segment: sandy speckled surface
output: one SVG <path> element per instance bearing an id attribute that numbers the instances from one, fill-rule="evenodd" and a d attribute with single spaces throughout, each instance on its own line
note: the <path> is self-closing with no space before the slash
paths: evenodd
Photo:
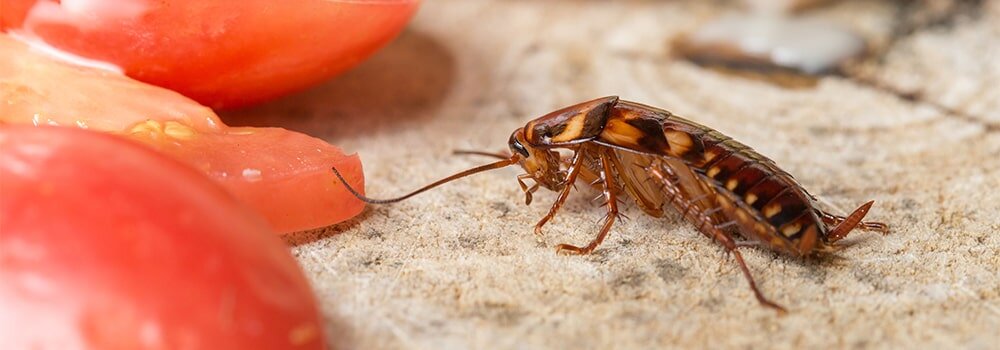
<path id="1" fill-rule="evenodd" d="M 555 196 L 541 193 L 525 208 L 511 168 L 466 179 L 396 205 L 373 207 L 354 220 L 333 227 L 285 236 L 319 294 L 333 344 L 345 348 L 640 348 L 722 346 L 747 348 L 861 347 L 998 349 L 1000 338 L 1000 88 L 1000 1 L 986 1 L 976 17 L 922 30 L 895 43 L 883 60 L 872 63 L 880 79 L 902 89 L 921 89 L 926 98 L 965 114 L 960 117 L 840 78 L 824 78 L 815 89 L 793 90 L 722 75 L 670 58 L 667 41 L 724 11 L 717 2 L 479 1 L 427 1 L 408 31 L 361 67 L 314 90 L 226 118 L 229 124 L 276 125 L 309 133 L 361 154 L 371 195 L 395 195 L 485 160 L 449 155 L 452 149 L 503 150 L 510 131 L 539 115 L 559 107 L 603 95 L 614 95 L 667 109 L 714 127 L 771 157 L 840 213 L 873 198 L 877 203 L 868 218 L 891 223 L 893 234 L 856 233 L 839 260 L 799 261 L 752 248 L 743 251 L 765 294 L 791 310 L 783 317 L 757 304 L 736 266 L 719 247 L 676 218 L 650 219 L 630 204 L 625 212 L 631 219 L 615 227 L 604 245 L 588 257 L 555 255 L 556 243 L 586 243 L 596 231 L 602 210 L 588 203 L 591 193 L 576 194 L 546 230 L 545 243 L 538 243 L 530 230 Z M 855 1 L 817 10 L 812 15 L 844 21 L 871 39 L 885 41 L 895 11 L 889 2 Z"/>

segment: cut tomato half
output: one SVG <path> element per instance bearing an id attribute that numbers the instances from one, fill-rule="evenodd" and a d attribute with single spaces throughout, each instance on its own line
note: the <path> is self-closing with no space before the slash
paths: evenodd
<path id="1" fill-rule="evenodd" d="M 205 173 L 267 219 L 277 232 L 288 232 L 327 226 L 360 214 L 364 204 L 351 195 L 330 171 L 334 165 L 356 189 L 364 186 L 360 159 L 355 155 L 346 155 L 336 147 L 313 137 L 279 128 L 230 128 L 223 124 L 211 110 L 172 91 L 138 82 L 117 73 L 70 65 L 50 58 L 7 36 L 0 35 L 0 90 L 0 122 L 14 124 L 53 125 L 70 126 L 119 134 L 147 144 Z"/>
<path id="2" fill-rule="evenodd" d="M 135 79 L 171 89 L 213 107 L 232 107 L 243 106 L 301 89 L 329 78 L 357 64 L 397 35 L 418 8 L 419 0 L 210 0 L 188 1 L 166 0 L 96 0 L 78 1 L 28 0 L 0 0 L 0 29 L 72 54 L 113 64 Z"/>

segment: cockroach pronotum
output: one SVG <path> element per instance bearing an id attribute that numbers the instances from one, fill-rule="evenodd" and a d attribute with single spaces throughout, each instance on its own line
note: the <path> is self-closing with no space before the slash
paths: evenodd
<path id="1" fill-rule="evenodd" d="M 375 204 L 398 202 L 440 185 L 472 174 L 519 164 L 527 173 L 518 176 L 518 182 L 525 195 L 525 202 L 530 204 L 533 193 L 541 187 L 558 192 L 557 198 L 546 215 L 535 225 L 534 232 L 540 235 L 542 227 L 556 214 L 568 197 L 577 180 L 585 181 L 601 190 L 607 214 L 596 237 L 586 246 L 558 244 L 557 251 L 576 254 L 588 254 L 600 245 L 619 216 L 618 204 L 621 198 L 631 197 L 642 211 L 654 217 L 662 217 L 667 208 L 671 208 L 703 234 L 719 243 L 734 257 L 760 304 L 783 311 L 782 307 L 762 295 L 737 247 L 762 244 L 775 251 L 797 257 L 811 256 L 839 250 L 838 242 L 856 227 L 888 233 L 888 226 L 882 223 L 861 221 L 874 203 L 870 200 L 845 217 L 828 213 L 818 208 L 814 198 L 786 172 L 777 167 L 774 162 L 742 144 L 714 130 L 661 109 L 623 100 L 613 96 L 584 102 L 558 110 L 531 121 L 513 132 L 509 140 L 510 155 L 484 152 L 459 152 L 491 156 L 502 160 L 460 172 L 393 199 L 372 199 L 360 194 L 346 183 L 337 170 L 332 169 L 352 194 L 364 202 Z M 573 155 L 563 158 L 557 149 L 569 150 Z M 533 180 L 534 185 L 525 184 L 526 178 Z"/>

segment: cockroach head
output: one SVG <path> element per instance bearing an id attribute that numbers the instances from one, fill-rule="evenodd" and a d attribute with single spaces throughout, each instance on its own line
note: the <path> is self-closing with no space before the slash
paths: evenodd
<path id="1" fill-rule="evenodd" d="M 511 152 L 520 156 L 518 163 L 537 183 L 546 188 L 554 191 L 561 190 L 565 184 L 565 173 L 561 171 L 561 165 L 559 153 L 550 149 L 537 147 L 526 141 L 524 134 L 524 128 L 519 128 L 513 132 L 508 142 Z"/>

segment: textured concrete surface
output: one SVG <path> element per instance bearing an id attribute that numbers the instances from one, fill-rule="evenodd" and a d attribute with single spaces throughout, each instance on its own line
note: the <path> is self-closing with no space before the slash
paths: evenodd
<path id="1" fill-rule="evenodd" d="M 813 89 L 793 90 L 719 74 L 670 57 L 669 40 L 728 10 L 723 2 L 639 1 L 428 1 L 403 36 L 359 68 L 320 87 L 266 106 L 227 115 L 229 124 L 275 125 L 310 133 L 362 154 L 371 196 L 393 196 L 486 160 L 449 155 L 452 149 L 502 150 L 511 130 L 550 109 L 609 94 L 665 108 L 715 128 L 769 155 L 836 211 L 844 212 L 872 198 L 877 201 L 868 218 L 890 223 L 892 235 L 858 232 L 847 239 L 855 244 L 836 259 L 803 262 L 756 248 L 743 252 L 764 293 L 790 310 L 784 317 L 758 305 L 731 257 L 674 215 L 654 220 L 629 204 L 625 212 L 631 219 L 615 226 L 606 242 L 589 257 L 555 255 L 554 244 L 588 242 L 603 211 L 587 202 L 592 193 L 576 193 L 546 230 L 545 243 L 537 242 L 531 228 L 556 196 L 540 192 L 531 207 L 524 207 L 513 168 L 474 176 L 395 205 L 371 207 L 356 219 L 333 227 L 285 236 L 319 294 L 334 346 L 359 349 L 518 348 L 645 348 L 734 347 L 744 348 L 859 347 L 998 349 L 1000 342 L 1000 59 L 1000 1 L 986 1 L 976 15 L 922 28 L 892 43 L 883 57 L 869 61 L 863 68 L 890 87 L 920 94 L 932 104 L 908 101 L 848 79 L 828 76 Z M 893 2 L 853 1 L 813 10 L 806 14 L 844 22 L 875 43 L 886 43 L 899 17 Z M 945 113 L 933 103 L 958 112 Z"/>

